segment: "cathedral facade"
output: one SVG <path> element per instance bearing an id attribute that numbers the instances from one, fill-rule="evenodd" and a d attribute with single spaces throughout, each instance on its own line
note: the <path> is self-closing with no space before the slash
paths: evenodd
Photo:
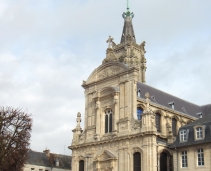
<path id="1" fill-rule="evenodd" d="M 179 128 L 198 119 L 200 113 L 206 114 L 208 111 L 204 108 L 181 99 L 151 87 L 145 83 L 146 62 L 145 53 L 145 42 L 137 44 L 132 22 L 134 15 L 127 7 L 127 11 L 123 13 L 124 23 L 120 44 L 116 44 L 111 36 L 107 41 L 108 45 L 105 59 L 103 59 L 102 64 L 92 72 L 87 81 L 83 81 L 82 87 L 85 89 L 85 105 L 84 130 L 80 127 L 81 118 L 81 114 L 77 113 L 77 125 L 73 132 L 73 137 L 72 144 L 68 148 L 72 150 L 72 171 L 173 171 L 175 165 L 178 165 L 177 161 L 174 156 L 174 148 L 169 148 L 169 145 L 175 142 Z"/>

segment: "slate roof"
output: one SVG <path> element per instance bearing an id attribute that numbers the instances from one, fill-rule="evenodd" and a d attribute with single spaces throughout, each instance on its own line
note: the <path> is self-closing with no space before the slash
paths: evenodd
<path id="1" fill-rule="evenodd" d="M 27 158 L 26 164 L 29 164 L 42 166 L 51 167 L 51 164 L 49 160 L 48 159 L 48 158 L 45 153 L 41 152 L 37 152 L 30 150 L 29 149 L 27 156 L 28 154 L 28 160 Z"/>
<path id="2" fill-rule="evenodd" d="M 200 106 L 182 99 L 169 94 L 157 89 L 145 84 L 138 82 L 137 85 L 137 90 L 140 90 L 141 96 L 141 98 L 145 99 L 145 94 L 148 92 L 150 94 L 151 98 L 151 102 L 152 102 L 165 107 L 171 109 L 171 106 L 167 103 L 172 102 L 174 102 L 174 110 L 175 110 L 184 114 L 187 115 L 197 118 L 199 118 L 200 117 L 195 114 L 201 112 L 202 112 L 203 116 L 209 116 L 207 115 L 211 114 L 211 104 Z"/>
<path id="3" fill-rule="evenodd" d="M 63 155 L 59 154 L 49 153 L 49 155 L 48 155 L 44 152 L 38 152 L 30 150 L 28 152 L 28 158 L 26 162 L 26 164 L 37 165 L 37 166 L 54 167 L 67 169 L 71 169 L 71 156 Z M 59 166 L 55 166 L 55 160 L 58 159 L 59 161 Z"/>
<path id="4" fill-rule="evenodd" d="M 183 129 L 187 129 L 189 130 L 188 141 L 186 142 L 180 142 L 179 135 L 179 133 L 178 134 L 176 138 L 176 141 L 172 144 L 168 146 L 171 148 L 177 148 L 187 146 L 197 145 L 199 144 L 210 143 L 211 141 L 211 115 L 210 115 L 203 118 L 197 120 L 184 126 L 179 129 L 179 131 Z M 199 140 L 195 141 L 194 136 L 194 129 L 193 127 L 197 125 L 205 125 L 205 138 L 203 140 Z"/>

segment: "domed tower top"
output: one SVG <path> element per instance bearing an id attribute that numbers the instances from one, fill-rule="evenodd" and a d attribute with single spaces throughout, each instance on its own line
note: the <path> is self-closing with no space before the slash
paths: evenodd
<path id="1" fill-rule="evenodd" d="M 121 42 L 119 43 L 124 43 L 128 41 L 132 41 L 132 42 L 136 43 L 136 41 L 133 27 L 132 20 L 134 16 L 133 12 L 130 12 L 129 8 L 129 4 L 128 0 L 127 1 L 127 11 L 122 14 L 122 18 L 123 17 L 125 21 L 124 22 L 123 33 L 122 31 Z"/>

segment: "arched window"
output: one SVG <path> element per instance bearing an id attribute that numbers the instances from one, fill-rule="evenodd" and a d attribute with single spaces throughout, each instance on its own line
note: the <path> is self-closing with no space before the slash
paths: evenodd
<path id="1" fill-rule="evenodd" d="M 105 133 L 109 133 L 112 132 L 112 113 L 113 113 L 111 109 L 107 109 L 106 111 L 105 109 Z"/>
<path id="2" fill-rule="evenodd" d="M 133 154 L 133 159 L 134 163 L 133 161 L 134 168 L 134 171 L 141 171 L 141 154 L 138 152 L 137 152 Z"/>
<path id="3" fill-rule="evenodd" d="M 174 118 L 172 118 L 172 132 L 175 137 L 177 134 L 176 125 L 177 127 L 177 120 Z"/>
<path id="4" fill-rule="evenodd" d="M 84 171 L 84 160 L 80 160 L 79 163 L 79 171 Z"/>
<path id="5" fill-rule="evenodd" d="M 142 118 L 143 109 L 139 107 L 137 109 L 137 119 L 139 120 L 143 119 Z"/>
<path id="6" fill-rule="evenodd" d="M 161 126 L 160 124 L 161 120 L 161 115 L 158 113 L 156 113 L 156 127 L 158 132 L 161 132 Z"/>

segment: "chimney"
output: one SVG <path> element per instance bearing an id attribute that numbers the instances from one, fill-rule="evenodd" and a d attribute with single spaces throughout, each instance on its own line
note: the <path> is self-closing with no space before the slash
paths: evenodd
<path id="1" fill-rule="evenodd" d="M 50 150 L 46 148 L 46 149 L 42 151 L 48 156 L 50 154 Z"/>

